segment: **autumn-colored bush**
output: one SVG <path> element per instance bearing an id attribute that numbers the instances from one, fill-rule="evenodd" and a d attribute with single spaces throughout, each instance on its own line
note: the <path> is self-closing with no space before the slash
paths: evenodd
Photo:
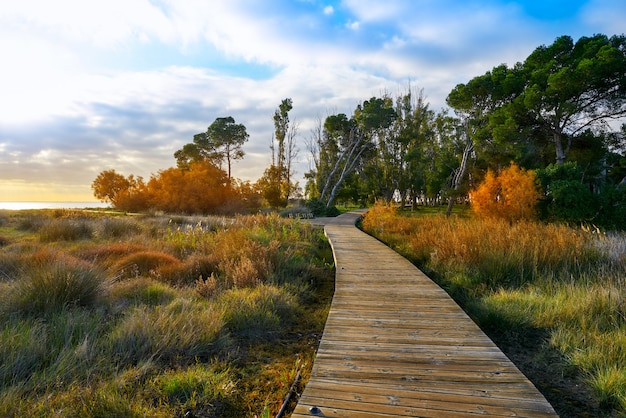
<path id="1" fill-rule="evenodd" d="M 472 207 L 475 213 L 482 217 L 489 218 L 500 218 L 510 221 L 515 221 L 523 219 L 534 219 L 536 215 L 536 207 L 541 196 L 540 187 L 533 171 L 525 171 L 513 163 L 498 174 L 494 174 L 491 170 L 488 171 L 483 181 L 477 188 L 470 192 Z"/>
<path id="2" fill-rule="evenodd" d="M 112 243 L 95 246 L 90 246 L 83 250 L 79 251 L 78 256 L 82 259 L 92 262 L 96 262 L 100 264 L 109 265 L 130 254 L 143 251 L 147 251 L 147 247 L 141 245 L 128 243 L 129 242 L 115 242 L 117 243 Z"/>

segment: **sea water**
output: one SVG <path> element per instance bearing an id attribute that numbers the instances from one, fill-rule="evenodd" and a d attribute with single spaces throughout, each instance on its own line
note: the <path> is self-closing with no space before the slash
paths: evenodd
<path id="1" fill-rule="evenodd" d="M 11 210 L 41 209 L 73 209 L 96 208 L 106 208 L 110 206 L 110 204 L 101 202 L 65 202 L 55 201 L 51 202 L 33 201 L 15 201 L 13 202 L 0 202 L 0 209 Z"/>

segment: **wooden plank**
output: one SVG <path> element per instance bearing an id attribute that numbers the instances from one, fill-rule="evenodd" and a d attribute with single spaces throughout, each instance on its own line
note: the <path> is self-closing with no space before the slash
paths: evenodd
<path id="1" fill-rule="evenodd" d="M 479 415 L 500 416 L 555 417 L 555 411 L 538 391 L 466 314 L 443 290 L 405 259 L 381 243 L 353 227 L 359 213 L 350 213 L 328 221 L 324 230 L 332 246 L 337 270 L 335 294 L 309 381 L 292 416 L 297 417 L 323 416 L 330 417 L 390 417 L 394 416 L 455 417 Z"/>

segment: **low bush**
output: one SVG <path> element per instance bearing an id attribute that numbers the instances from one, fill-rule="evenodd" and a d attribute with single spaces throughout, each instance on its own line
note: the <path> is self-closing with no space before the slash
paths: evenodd
<path id="1" fill-rule="evenodd" d="M 168 285 L 151 278 L 141 277 L 118 282 L 111 286 L 110 295 L 110 300 L 115 304 L 144 305 L 150 306 L 165 305 L 171 302 L 178 297 L 180 293 Z"/>
<path id="2" fill-rule="evenodd" d="M 108 281 L 106 275 L 96 267 L 78 262 L 68 262 L 64 259 L 45 266 L 31 268 L 23 272 L 20 278 L 14 281 L 5 300 L 5 309 L 26 314 L 42 314 L 61 311 L 68 308 L 79 307 L 93 307 L 101 300 L 108 288 Z"/>
<path id="3" fill-rule="evenodd" d="M 101 239 L 117 239 L 127 237 L 131 237 L 140 234 L 142 230 L 142 227 L 140 223 L 134 219 L 123 217 L 105 217 L 97 222 L 95 226 L 95 236 Z"/>
<path id="4" fill-rule="evenodd" d="M 123 278 L 144 276 L 159 277 L 161 268 L 168 266 L 177 266 L 182 262 L 172 255 L 158 251 L 142 251 L 140 252 L 132 253 L 118 260 L 116 264 L 111 267 L 111 271 L 113 271 L 118 278 Z"/>
<path id="5" fill-rule="evenodd" d="M 233 393 L 235 389 L 235 378 L 228 369 L 224 370 L 214 366 L 212 367 L 201 366 L 196 364 L 184 369 L 170 371 L 158 377 L 154 385 L 158 390 L 159 394 L 165 398 L 168 403 L 179 406 L 183 411 L 187 405 L 194 403 L 199 403 L 207 405 L 216 405 L 221 403 Z M 210 411 L 219 414 L 219 410 Z M 224 407 L 223 404 L 220 409 Z"/>
<path id="6" fill-rule="evenodd" d="M 79 218 L 78 219 L 68 218 L 50 219 L 42 225 L 38 230 L 40 239 L 43 242 L 66 241 L 73 241 L 92 238 L 93 234 L 93 229 L 91 225 L 87 220 Z"/>
<path id="7" fill-rule="evenodd" d="M 191 363 L 197 359 L 207 359 L 226 352 L 230 342 L 227 336 L 223 331 L 224 323 L 221 311 L 204 302 L 179 298 L 164 306 L 156 307 L 139 306 L 132 309 L 111 333 L 110 338 L 114 358 L 122 365 L 133 365 L 146 361 L 159 361 L 166 364 L 175 360 L 184 363 Z"/>
<path id="8" fill-rule="evenodd" d="M 96 263 L 108 267 L 118 263 L 119 259 L 123 258 L 131 254 L 149 251 L 149 248 L 143 245 L 136 244 L 125 242 L 115 242 L 98 245 L 91 245 L 77 251 L 77 255 L 78 257 L 91 263 Z"/>
<path id="9" fill-rule="evenodd" d="M 278 337 L 281 330 L 294 319 L 300 309 L 296 298 L 286 291 L 270 285 L 261 285 L 255 288 L 237 289 L 232 289 L 222 294 L 217 303 L 224 309 L 225 325 L 238 337 L 253 340 L 272 340 Z"/>

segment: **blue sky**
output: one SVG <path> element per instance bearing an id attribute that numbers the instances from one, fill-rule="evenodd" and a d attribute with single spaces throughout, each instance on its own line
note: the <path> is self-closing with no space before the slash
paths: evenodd
<path id="1" fill-rule="evenodd" d="M 386 92 L 396 94 L 411 86 L 422 90 L 434 110 L 445 106 L 445 97 L 453 87 L 504 63 L 523 61 L 537 46 L 551 44 L 557 36 L 568 35 L 576 39 L 598 33 L 610 35 L 626 33 L 626 4 L 621 0 L 468 1 L 436 0 L 356 0 L 334 1 L 302 0 L 213 1 L 205 0 L 22 0 L 0 4 L 0 200 L 93 200 L 90 184 L 100 171 L 110 169 L 147 178 L 154 172 L 176 165 L 172 154 L 219 117 L 230 116 L 247 127 L 251 139 L 244 147 L 246 158 L 232 168 L 235 177 L 256 181 L 270 161 L 269 145 L 273 130 L 273 112 L 284 98 L 291 97 L 295 106 L 290 115 L 298 127 L 299 157 L 296 176 L 300 179 L 309 166 L 305 143 L 316 120 L 336 111 L 350 114 L 359 102 Z"/>

